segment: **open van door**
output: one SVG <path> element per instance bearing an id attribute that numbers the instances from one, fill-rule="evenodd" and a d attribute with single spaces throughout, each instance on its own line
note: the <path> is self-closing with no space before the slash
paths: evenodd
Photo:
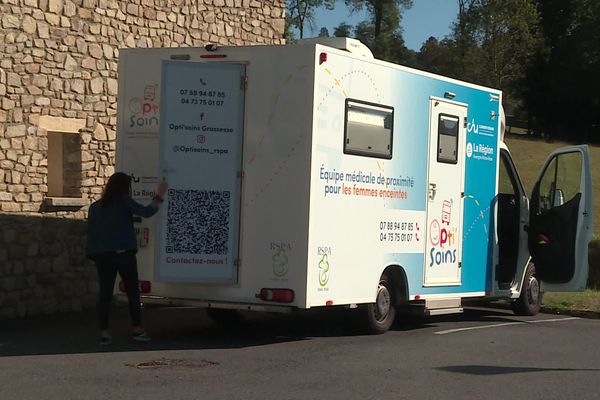
<path id="1" fill-rule="evenodd" d="M 588 147 L 584 145 L 561 148 L 550 154 L 534 187 L 530 202 L 530 225 L 528 231 L 528 245 L 535 268 L 537 278 L 542 282 L 542 291 L 580 291 L 585 289 L 588 275 L 588 244 L 592 237 L 593 229 L 593 208 L 591 176 Z"/>

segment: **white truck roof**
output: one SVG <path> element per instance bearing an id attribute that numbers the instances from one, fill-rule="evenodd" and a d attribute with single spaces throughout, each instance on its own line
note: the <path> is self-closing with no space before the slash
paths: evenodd
<path id="1" fill-rule="evenodd" d="M 316 37 L 318 38 L 301 39 L 296 43 L 300 45 L 305 44 L 319 44 L 347 51 L 354 54 L 370 59 L 375 59 L 370 49 L 363 43 L 356 39 L 344 37 Z"/>

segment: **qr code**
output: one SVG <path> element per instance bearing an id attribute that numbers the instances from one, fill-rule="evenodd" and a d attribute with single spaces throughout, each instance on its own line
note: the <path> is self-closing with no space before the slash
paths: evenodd
<path id="1" fill-rule="evenodd" d="M 179 190 L 169 189 L 168 196 L 166 253 L 211 254 L 225 255 L 228 251 L 230 208 L 230 191 Z"/>

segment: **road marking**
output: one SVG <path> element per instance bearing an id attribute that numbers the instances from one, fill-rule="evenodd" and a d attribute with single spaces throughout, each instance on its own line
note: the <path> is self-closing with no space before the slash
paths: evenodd
<path id="1" fill-rule="evenodd" d="M 569 317 L 567 318 L 560 318 L 539 320 L 512 322 L 496 324 L 480 326 L 452 329 L 436 332 L 435 334 L 441 335 L 459 332 L 466 331 L 484 329 L 494 328 L 498 327 L 514 325 L 523 325 L 537 323 L 541 323 L 558 322 L 576 320 L 581 319 L 577 317 Z"/>

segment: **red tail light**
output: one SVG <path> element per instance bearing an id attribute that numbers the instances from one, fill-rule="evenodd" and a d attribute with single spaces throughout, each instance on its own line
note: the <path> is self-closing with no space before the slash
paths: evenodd
<path id="1" fill-rule="evenodd" d="M 199 56 L 201 57 L 199 58 L 208 59 L 216 59 L 225 58 L 228 56 L 224 54 L 203 54 Z"/>
<path id="2" fill-rule="evenodd" d="M 151 292 L 151 282 L 149 281 L 140 281 L 140 292 L 145 294 Z"/>
<path id="3" fill-rule="evenodd" d="M 276 302 L 285 303 L 290 303 L 294 301 L 294 292 L 292 289 L 278 288 L 262 288 L 260 292 L 255 297 L 259 298 L 264 301 Z"/>
<path id="4" fill-rule="evenodd" d="M 322 64 L 326 62 L 327 60 L 327 53 L 323 52 L 321 54 L 320 52 L 319 60 L 319 64 Z"/>
<path id="5" fill-rule="evenodd" d="M 144 294 L 152 292 L 151 291 L 151 286 L 152 286 L 150 281 L 140 281 L 139 284 L 140 293 Z M 125 293 L 126 289 L 125 284 L 123 280 L 120 280 L 119 283 L 118 287 L 121 292 Z"/>
<path id="6" fill-rule="evenodd" d="M 537 244 L 542 245 L 546 245 L 551 244 L 551 242 L 549 238 L 545 235 L 543 234 L 539 234 L 537 238 Z"/>

